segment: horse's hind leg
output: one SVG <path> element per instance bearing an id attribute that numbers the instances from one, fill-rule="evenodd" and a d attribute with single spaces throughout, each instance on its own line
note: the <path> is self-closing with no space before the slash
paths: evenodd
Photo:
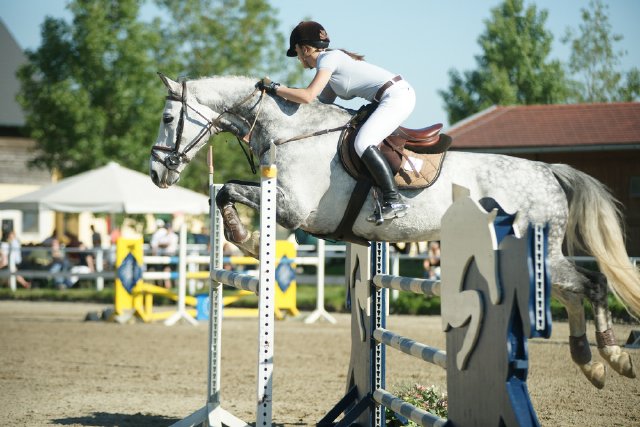
<path id="1" fill-rule="evenodd" d="M 617 344 L 612 327 L 611 314 L 608 308 L 607 293 L 608 295 L 607 278 L 601 273 L 588 270 L 578 267 L 578 270 L 590 280 L 585 287 L 585 294 L 592 304 L 596 329 L 596 337 L 599 353 L 615 371 L 624 376 L 631 378 L 635 378 L 636 376 L 632 360 L 629 353 L 622 351 L 621 347 Z"/>
<path id="2" fill-rule="evenodd" d="M 586 322 L 583 301 L 585 287 L 588 281 L 586 277 L 578 273 L 575 268 L 569 261 L 563 257 L 552 261 L 552 281 L 554 288 L 554 296 L 560 300 L 567 310 L 570 333 L 569 341 L 571 356 L 573 360 L 580 368 L 583 373 L 592 384 L 598 388 L 604 388 L 606 374 L 606 367 L 600 362 L 593 362 L 588 340 L 586 336 Z"/>

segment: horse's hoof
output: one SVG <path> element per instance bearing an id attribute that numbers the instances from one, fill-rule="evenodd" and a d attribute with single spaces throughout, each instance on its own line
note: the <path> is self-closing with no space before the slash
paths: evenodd
<path id="1" fill-rule="evenodd" d="M 626 377 L 631 378 L 636 378 L 636 374 L 631 356 L 626 352 L 622 352 L 618 361 L 614 364 L 611 365 L 618 373 Z"/>
<path id="2" fill-rule="evenodd" d="M 592 362 L 583 365 L 579 365 L 582 371 L 587 378 L 596 388 L 600 389 L 604 388 L 606 375 L 606 366 L 599 362 Z"/>
<path id="3" fill-rule="evenodd" d="M 226 239 L 234 243 L 245 243 L 249 238 L 248 232 L 240 220 L 236 209 L 233 204 L 227 204 L 222 209 L 221 213 L 223 218 L 224 228 L 224 234 Z"/>
<path id="4" fill-rule="evenodd" d="M 625 352 L 618 346 L 606 346 L 598 349 L 604 359 L 608 361 L 610 366 L 619 374 L 629 378 L 635 378 L 636 376 L 632 358 L 629 353 Z"/>

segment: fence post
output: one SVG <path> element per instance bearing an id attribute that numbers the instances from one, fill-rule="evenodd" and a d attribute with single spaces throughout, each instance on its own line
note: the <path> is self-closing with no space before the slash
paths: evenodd
<path id="1" fill-rule="evenodd" d="M 15 262 L 14 248 L 10 247 L 9 250 L 8 263 L 9 261 L 9 270 L 11 273 L 9 280 L 10 289 L 14 292 L 17 290 L 17 281 L 16 274 L 17 268 Z"/>
<path id="2" fill-rule="evenodd" d="M 104 257 L 104 253 L 102 247 L 97 247 L 96 252 L 95 267 L 96 273 L 101 273 L 103 270 Z M 96 290 L 101 292 L 104 288 L 104 279 L 101 275 L 96 278 Z"/>

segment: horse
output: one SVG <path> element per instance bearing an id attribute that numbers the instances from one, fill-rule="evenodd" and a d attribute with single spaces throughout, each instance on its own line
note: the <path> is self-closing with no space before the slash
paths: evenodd
<path id="1" fill-rule="evenodd" d="M 569 343 L 571 357 L 591 383 L 598 388 L 605 387 L 606 365 L 593 359 L 586 334 L 586 320 L 582 299 L 587 298 L 593 308 L 599 355 L 619 374 L 632 378 L 636 376 L 632 359 L 616 342 L 606 298 L 609 287 L 633 315 L 640 316 L 640 275 L 631 263 L 624 245 L 621 214 L 616 201 L 603 184 L 592 177 L 567 165 L 542 163 L 503 155 L 449 151 L 445 156 L 439 178 L 428 188 L 402 190 L 402 195 L 411 207 L 405 216 L 377 225 L 366 220 L 375 205 L 373 191 L 368 194 L 366 202 L 353 225 L 354 235 L 372 241 L 409 242 L 440 240 L 441 217 L 452 203 L 452 184 L 468 188 L 473 199 L 493 198 L 508 212 L 518 213 L 513 227 L 523 233 L 530 223 L 548 224 L 548 263 L 552 278 L 553 294 L 567 309 L 570 330 Z M 265 164 L 275 154 L 278 175 L 277 208 L 278 223 L 289 230 L 301 229 L 315 235 L 327 235 L 336 230 L 356 183 L 342 166 L 337 151 L 340 132 L 355 114 L 353 110 L 317 101 L 301 105 L 255 89 L 256 79 L 240 76 L 219 76 L 176 82 L 158 73 L 168 91 L 157 139 L 151 150 L 149 176 L 158 187 L 165 188 L 178 182 L 181 173 L 198 150 L 205 146 L 210 136 L 223 131 L 230 132 L 247 142 L 251 151 Z M 237 215 L 235 202 L 257 210 L 259 206 L 259 185 L 250 182 L 230 181 L 217 193 L 216 202 L 221 209 L 227 237 L 246 252 L 258 256 L 259 232 L 247 230 Z M 601 272 L 593 272 L 575 265 L 563 254 L 563 242 L 571 249 L 580 250 L 596 258 Z"/>

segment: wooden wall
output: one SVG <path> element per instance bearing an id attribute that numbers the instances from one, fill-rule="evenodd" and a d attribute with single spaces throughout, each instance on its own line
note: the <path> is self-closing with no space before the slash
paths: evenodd
<path id="1" fill-rule="evenodd" d="M 29 168 L 27 164 L 34 156 L 35 142 L 31 139 L 16 137 L 0 136 L 0 184 L 35 185 L 39 186 L 51 183 L 51 174 L 46 170 Z"/>
<path id="2" fill-rule="evenodd" d="M 564 152 L 518 155 L 514 153 L 514 156 L 550 163 L 563 163 L 568 164 L 592 176 L 607 185 L 614 195 L 621 203 L 625 221 L 627 242 L 627 249 L 630 256 L 640 257 L 640 194 L 631 195 L 631 181 L 634 176 L 636 180 L 640 180 L 640 151 L 628 151 Z"/>

